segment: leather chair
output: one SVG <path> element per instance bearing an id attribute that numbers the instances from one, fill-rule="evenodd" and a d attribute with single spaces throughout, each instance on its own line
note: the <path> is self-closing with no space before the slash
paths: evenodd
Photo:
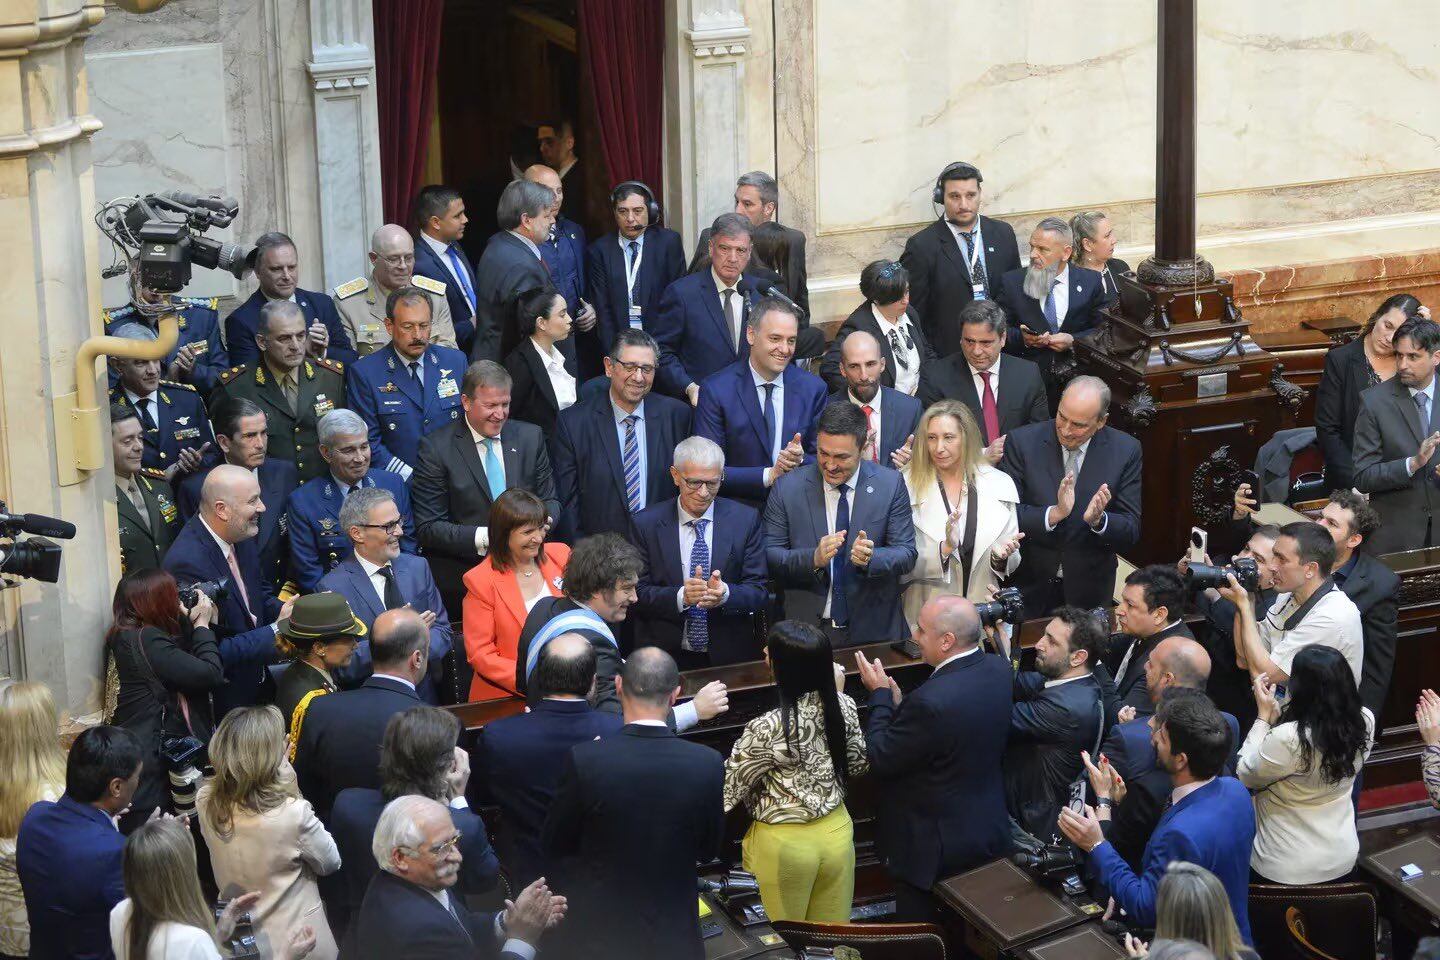
<path id="1" fill-rule="evenodd" d="M 1375 889 L 1368 883 L 1328 883 L 1299 886 L 1252 884 L 1249 889 L 1249 917 L 1256 951 L 1267 960 L 1357 960 L 1376 957 L 1377 907 Z"/>
<path id="2" fill-rule="evenodd" d="M 796 921 L 773 921 L 772 928 L 798 954 L 808 947 L 833 948 L 837 946 L 849 946 L 860 952 L 865 960 L 948 960 L 942 929 L 935 924 L 923 923 L 834 924 Z"/>

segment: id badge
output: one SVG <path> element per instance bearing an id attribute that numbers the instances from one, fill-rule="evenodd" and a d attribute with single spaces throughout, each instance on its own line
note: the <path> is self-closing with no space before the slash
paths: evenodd
<path id="1" fill-rule="evenodd" d="M 629 324 L 631 328 L 638 328 L 642 327 L 642 320 L 643 308 L 638 305 L 632 305 L 629 309 Z"/>
<path id="2" fill-rule="evenodd" d="M 972 285 L 973 300 L 987 300 L 985 285 L 978 283 Z"/>

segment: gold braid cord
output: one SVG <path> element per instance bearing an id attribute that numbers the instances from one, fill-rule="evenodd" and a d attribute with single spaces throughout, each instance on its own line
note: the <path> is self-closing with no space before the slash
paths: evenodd
<path id="1" fill-rule="evenodd" d="M 311 702 L 315 697 L 326 694 L 326 690 L 322 688 L 317 688 L 306 693 L 298 703 L 292 716 L 289 733 L 288 760 L 293 763 L 295 758 L 304 718 Z"/>

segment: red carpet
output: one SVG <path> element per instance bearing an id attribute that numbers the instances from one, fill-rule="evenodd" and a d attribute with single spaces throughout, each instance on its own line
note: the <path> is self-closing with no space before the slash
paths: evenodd
<path id="1" fill-rule="evenodd" d="M 1426 791 L 1422 782 L 1417 781 L 1404 784 L 1362 790 L 1359 801 L 1359 810 L 1363 812 L 1388 806 L 1408 804 L 1426 800 Z"/>

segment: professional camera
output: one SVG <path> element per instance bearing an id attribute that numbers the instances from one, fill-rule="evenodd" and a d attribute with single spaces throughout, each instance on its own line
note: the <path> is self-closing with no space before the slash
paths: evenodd
<path id="1" fill-rule="evenodd" d="M 1017 626 L 1024 622 L 1025 612 L 1020 590 L 1013 587 L 1008 587 L 998 591 L 993 601 L 975 605 L 983 625 L 993 627 L 1002 622 Z"/>
<path id="2" fill-rule="evenodd" d="M 76 535 L 75 525 L 62 520 L 35 514 L 12 515 L 4 502 L 0 500 L 0 540 L 9 539 L 8 543 L 0 542 L 0 574 L 55 583 L 58 579 L 62 547 L 47 537 L 71 539 Z M 16 581 L 0 582 L 0 589 L 15 585 Z M 25 534 L 33 535 L 29 540 L 18 539 Z"/>
<path id="3" fill-rule="evenodd" d="M 194 736 L 166 737 L 161 743 L 159 755 L 168 773 L 172 803 L 177 813 L 186 814 L 194 812 L 196 795 L 203 776 L 200 768 L 204 765 L 206 757 L 206 746 Z"/>
<path id="4" fill-rule="evenodd" d="M 1191 590 L 1201 590 L 1209 588 L 1221 588 L 1228 585 L 1228 576 L 1233 575 L 1242 588 L 1249 592 L 1256 592 L 1259 588 L 1259 568 L 1256 561 L 1249 557 L 1235 557 L 1229 565 L 1221 566 L 1193 563 L 1188 564 L 1186 572 L 1186 582 Z"/>
<path id="5" fill-rule="evenodd" d="M 179 601 L 187 609 L 193 608 L 199 599 L 200 594 L 206 595 L 217 608 L 230 595 L 230 580 L 226 578 L 218 578 L 210 581 L 199 581 L 179 589 Z"/>
<path id="6" fill-rule="evenodd" d="M 260 953 L 251 915 L 245 912 L 237 918 L 233 932 L 227 941 L 221 945 L 223 955 L 233 960 L 259 960 Z M 214 907 L 214 915 L 217 925 L 229 903 L 229 900 L 217 900 Z"/>
<path id="7" fill-rule="evenodd" d="M 1037 875 L 1040 879 L 1055 880 L 1062 880 L 1079 871 L 1083 862 L 1079 852 L 1075 847 L 1067 843 L 1053 843 L 1044 846 L 1037 851 L 1022 851 L 1013 855 L 1013 862 Z"/>
<path id="8" fill-rule="evenodd" d="M 197 195 L 177 189 L 143 196 L 119 198 L 103 205 L 96 215 L 96 224 L 123 254 L 126 263 L 115 262 L 102 273 L 106 278 L 125 274 L 131 261 L 138 263 L 138 285 L 160 293 L 179 293 L 191 279 L 192 265 L 224 270 L 241 279 L 249 268 L 246 249 L 237 243 L 220 241 L 202 235 L 209 227 L 227 228 L 238 214 L 238 201 L 217 195 Z"/>

